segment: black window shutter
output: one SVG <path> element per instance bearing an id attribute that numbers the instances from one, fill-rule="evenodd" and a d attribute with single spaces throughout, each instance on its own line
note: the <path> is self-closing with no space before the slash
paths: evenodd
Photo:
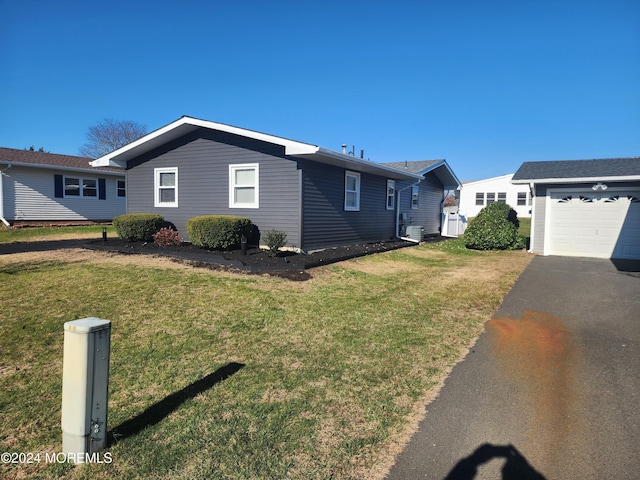
<path id="1" fill-rule="evenodd" d="M 103 178 L 99 178 L 98 181 L 98 195 L 100 200 L 105 200 L 106 198 L 106 180 Z"/>
<path id="2" fill-rule="evenodd" d="M 55 198 L 62 198 L 64 197 L 63 176 L 55 173 L 54 178 L 54 192 Z"/>

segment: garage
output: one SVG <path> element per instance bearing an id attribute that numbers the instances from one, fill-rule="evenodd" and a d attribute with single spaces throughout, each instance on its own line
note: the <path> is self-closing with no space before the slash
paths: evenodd
<path id="1" fill-rule="evenodd" d="M 598 192 L 582 190 L 551 191 L 548 200 L 549 213 L 547 229 L 548 235 L 547 249 L 544 254 L 553 255 L 632 259 L 640 258 L 640 191 L 612 191 Z"/>
<path id="2" fill-rule="evenodd" d="M 532 210 L 530 252 L 535 254 L 640 260 L 640 157 L 602 159 L 524 162 L 513 176 L 511 182 L 517 185 L 527 185 L 532 196 Z"/>

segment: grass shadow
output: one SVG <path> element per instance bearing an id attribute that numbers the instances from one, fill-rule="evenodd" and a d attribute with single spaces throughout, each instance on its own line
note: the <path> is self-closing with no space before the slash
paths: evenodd
<path id="1" fill-rule="evenodd" d="M 528 462 L 524 456 L 512 445 L 508 445 L 502 446 L 485 443 L 474 451 L 470 456 L 466 457 L 459 461 L 444 480 L 471 480 L 475 478 L 481 465 L 497 458 L 505 458 L 506 462 L 502 468 L 502 480 L 545 480 L 545 477 L 534 469 Z"/>
<path id="2" fill-rule="evenodd" d="M 169 395 L 160 401 L 152 405 L 136 416 L 122 423 L 109 431 L 108 440 L 108 447 L 116 442 L 136 435 L 146 428 L 160 422 L 186 401 L 193 398 L 199 394 L 204 392 L 236 373 L 245 366 L 244 364 L 231 362 L 180 390 Z"/>

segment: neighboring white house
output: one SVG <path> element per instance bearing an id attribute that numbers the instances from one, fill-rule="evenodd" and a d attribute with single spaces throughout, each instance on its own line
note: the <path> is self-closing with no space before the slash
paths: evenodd
<path id="1" fill-rule="evenodd" d="M 76 222 L 94 221 L 98 222 L 111 221 L 114 217 L 126 213 L 126 196 L 125 173 L 123 169 L 105 167 L 101 168 L 92 167 L 88 158 L 0 147 L 0 222 L 6 225 L 37 222 Z"/>
<path id="2" fill-rule="evenodd" d="M 490 203 L 497 202 L 508 203 L 517 213 L 518 217 L 531 217 L 531 197 L 529 185 L 515 185 L 510 182 L 514 174 L 509 174 L 501 176 L 482 180 L 469 182 L 462 182 L 462 188 L 460 192 L 459 213 L 468 219 L 477 216 L 481 209 Z"/>

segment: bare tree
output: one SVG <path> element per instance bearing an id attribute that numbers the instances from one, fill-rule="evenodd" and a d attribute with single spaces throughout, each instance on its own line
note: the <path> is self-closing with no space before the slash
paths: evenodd
<path id="1" fill-rule="evenodd" d="M 86 137 L 88 141 L 78 150 L 81 156 L 92 158 L 98 158 L 138 139 L 147 133 L 146 126 L 140 124 L 132 121 L 119 121 L 112 119 L 104 119 L 93 126 L 89 127 Z"/>

